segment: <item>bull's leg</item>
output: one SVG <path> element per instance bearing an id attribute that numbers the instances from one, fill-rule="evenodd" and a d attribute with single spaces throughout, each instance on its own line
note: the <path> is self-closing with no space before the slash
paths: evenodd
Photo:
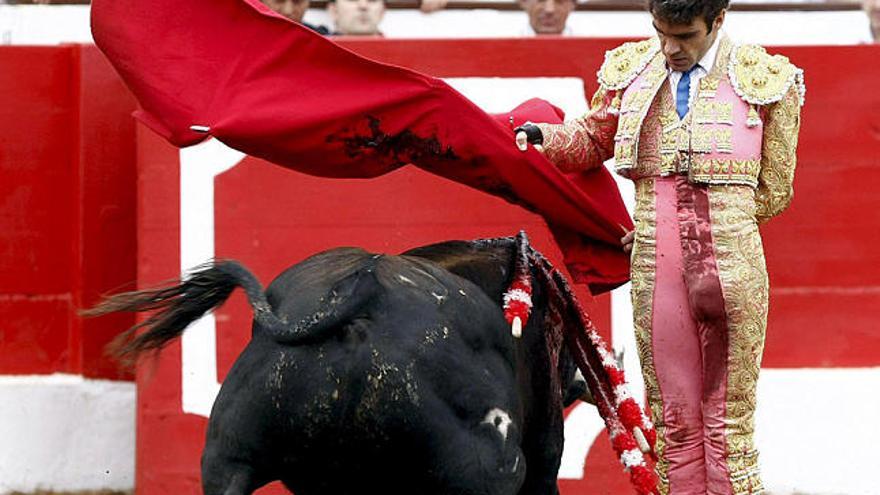
<path id="1" fill-rule="evenodd" d="M 267 357 L 268 351 L 252 340 L 238 358 L 224 381 L 213 406 L 207 430 L 201 465 L 203 495 L 248 495 L 261 486 L 275 479 L 276 465 L 272 462 L 274 451 L 272 445 L 272 436 L 268 433 L 274 425 L 273 418 L 267 406 L 270 402 L 260 381 L 269 376 L 275 361 Z"/>
<path id="2" fill-rule="evenodd" d="M 255 472 L 252 466 L 210 452 L 207 448 L 202 459 L 202 486 L 204 495 L 249 495 L 263 484 L 256 480 Z"/>
<path id="3" fill-rule="evenodd" d="M 561 434 L 551 431 L 544 435 L 532 436 L 523 443 L 529 467 L 526 478 L 518 495 L 558 495 L 557 478 L 562 452 L 562 446 L 564 441 Z"/>
<path id="4" fill-rule="evenodd" d="M 517 495 L 558 495 L 557 478 L 564 445 L 564 425 L 562 411 L 557 407 L 550 407 L 554 400 L 548 389 L 543 390 L 537 389 L 538 394 L 533 398 L 534 403 L 548 405 L 544 407 L 537 407 L 532 410 L 529 422 L 531 426 L 524 436 L 522 446 L 528 467 L 524 483 Z"/>

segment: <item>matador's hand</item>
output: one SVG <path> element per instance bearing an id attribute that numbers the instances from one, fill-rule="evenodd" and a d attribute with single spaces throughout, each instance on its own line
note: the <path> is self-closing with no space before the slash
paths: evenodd
<path id="1" fill-rule="evenodd" d="M 621 238 L 621 242 L 623 246 L 623 251 L 626 253 L 630 253 L 633 248 L 634 239 L 635 235 L 634 234 L 634 230 L 631 230 L 626 233 L 624 237 Z"/>
<path id="2" fill-rule="evenodd" d="M 526 151 L 528 147 L 528 144 L 532 144 L 536 150 L 543 153 L 543 135 L 540 129 L 535 125 L 531 123 L 527 123 L 514 129 L 515 135 L 515 141 L 517 146 L 520 151 Z"/>

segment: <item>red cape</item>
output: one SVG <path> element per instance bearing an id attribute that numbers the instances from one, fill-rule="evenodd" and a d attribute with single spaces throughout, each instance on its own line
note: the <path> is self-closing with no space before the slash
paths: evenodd
<path id="1" fill-rule="evenodd" d="M 93 0 L 91 12 L 94 41 L 111 61 L 143 107 L 135 116 L 176 146 L 191 146 L 211 136 L 238 150 L 305 173 L 327 177 L 365 178 L 381 175 L 408 164 L 501 197 L 544 216 L 557 238 L 572 276 L 598 293 L 624 283 L 629 277 L 628 257 L 620 249 L 619 237 L 633 226 L 610 174 L 603 169 L 576 175 L 562 174 L 534 149 L 523 154 L 515 148 L 511 126 L 498 122 L 439 79 L 362 57 L 303 27 L 280 17 L 256 0 Z M 544 102 L 531 100 L 513 112 L 517 125 L 524 120 L 561 121 L 561 114 Z M 191 126 L 204 126 L 208 132 L 195 132 Z"/>

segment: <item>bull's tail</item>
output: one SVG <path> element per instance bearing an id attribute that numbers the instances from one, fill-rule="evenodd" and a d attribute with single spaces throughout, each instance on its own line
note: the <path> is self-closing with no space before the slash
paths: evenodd
<path id="1" fill-rule="evenodd" d="M 188 325 L 224 303 L 236 287 L 242 287 L 254 309 L 255 319 L 266 328 L 279 329 L 284 327 L 284 323 L 271 311 L 262 286 L 255 276 L 242 265 L 234 261 L 219 261 L 204 265 L 187 278 L 171 286 L 116 294 L 105 299 L 97 306 L 82 313 L 86 316 L 97 316 L 119 311 L 131 312 L 156 311 L 150 317 L 119 335 L 110 345 L 110 350 L 119 358 L 130 363 L 134 362 L 141 353 L 149 351 L 158 351 L 172 340 L 180 336 Z M 147 330 L 138 333 L 143 327 Z"/>

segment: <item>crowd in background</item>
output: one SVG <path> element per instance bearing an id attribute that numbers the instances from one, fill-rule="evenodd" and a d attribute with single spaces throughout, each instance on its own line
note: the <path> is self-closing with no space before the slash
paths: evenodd
<path id="1" fill-rule="evenodd" d="M 332 26 L 313 25 L 302 20 L 310 6 L 310 0 L 260 0 L 266 5 L 281 15 L 306 26 L 321 34 L 328 35 L 367 36 L 382 36 L 381 25 L 387 6 L 385 0 L 330 0 L 327 4 L 327 13 Z M 578 0 L 515 0 L 528 18 L 519 34 L 523 36 L 544 35 L 573 35 L 572 30 L 567 24 L 568 17 L 576 8 Z M 861 0 L 864 11 L 868 18 L 872 36 L 875 41 L 880 41 L 880 0 Z M 449 0 L 419 0 L 419 7 L 422 12 L 429 13 L 445 9 Z M 43 4 L 62 3 L 62 0 L 0 0 L 0 4 Z"/>
<path id="2" fill-rule="evenodd" d="M 310 5 L 310 0 L 260 0 L 266 5 L 275 11 L 291 20 L 302 24 L 322 34 L 366 36 L 381 36 L 380 24 L 385 13 L 386 5 L 384 0 L 330 0 L 327 5 L 327 11 L 333 23 L 333 30 L 325 26 L 313 25 L 303 21 L 304 16 Z M 529 27 L 524 30 L 523 35 L 569 35 L 572 31 L 565 25 L 569 15 L 576 7 L 576 0 L 518 0 L 518 4 L 528 15 Z M 447 0 L 420 0 L 420 10 L 428 13 L 446 8 Z"/>
<path id="3" fill-rule="evenodd" d="M 261 0 L 265 4 L 277 12 L 294 21 L 302 23 L 322 34 L 364 36 L 382 36 L 380 25 L 386 10 L 385 0 L 333 0 L 327 3 L 327 10 L 333 25 L 332 29 L 325 26 L 313 26 L 302 21 L 309 6 L 309 0 Z M 576 9 L 577 0 L 515 0 L 528 17 L 528 25 L 524 27 L 520 34 L 524 36 L 543 35 L 571 35 L 572 31 L 567 25 L 568 16 Z M 861 0 L 865 12 L 869 19 L 872 34 L 875 41 L 880 41 L 880 0 Z M 428 13 L 444 9 L 447 5 L 448 0 L 420 0 L 420 9 L 424 12 Z"/>
<path id="4" fill-rule="evenodd" d="M 324 26 L 313 26 L 303 22 L 304 15 L 309 6 L 309 0 L 260 0 L 265 4 L 277 12 L 294 21 L 299 22 L 323 34 L 348 35 L 364 35 L 381 36 L 380 25 L 386 9 L 385 0 L 333 0 L 327 3 L 327 9 L 334 26 L 332 31 Z M 528 17 L 528 25 L 520 34 L 524 36 L 535 35 L 572 35 L 571 29 L 567 25 L 567 19 L 577 6 L 577 0 L 515 0 Z M 880 0 L 861 0 L 863 8 L 869 20 L 872 36 L 875 41 L 880 41 Z M 446 7 L 448 0 L 421 0 L 420 9 L 427 13 L 440 10 Z"/>

